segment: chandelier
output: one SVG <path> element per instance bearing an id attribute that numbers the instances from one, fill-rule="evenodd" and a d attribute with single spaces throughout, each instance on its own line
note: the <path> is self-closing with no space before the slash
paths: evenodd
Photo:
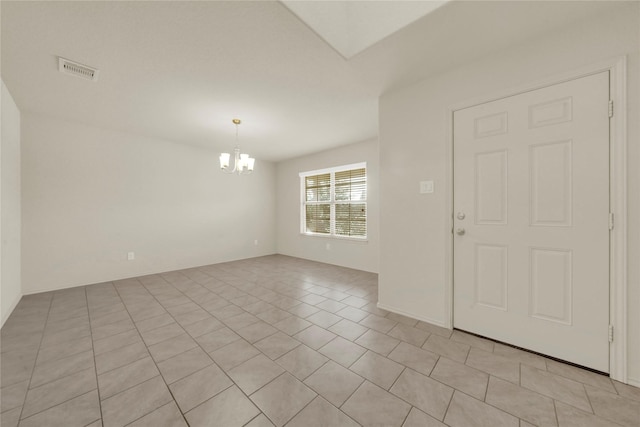
<path id="1" fill-rule="evenodd" d="M 244 175 L 252 173 L 254 168 L 255 159 L 248 156 L 250 154 L 240 153 L 240 148 L 238 144 L 238 127 L 241 123 L 240 119 L 236 118 L 232 120 L 236 127 L 236 145 L 234 149 L 234 164 L 233 169 L 229 169 L 230 163 L 230 153 L 221 153 L 219 158 L 222 171 L 229 174 L 237 173 L 240 175 Z"/>

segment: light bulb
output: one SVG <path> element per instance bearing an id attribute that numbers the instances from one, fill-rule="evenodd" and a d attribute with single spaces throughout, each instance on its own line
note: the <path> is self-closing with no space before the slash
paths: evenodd
<path id="1" fill-rule="evenodd" d="M 240 155 L 240 167 L 241 169 L 245 168 L 248 164 L 249 155 L 244 153 Z"/>
<path id="2" fill-rule="evenodd" d="M 230 155 L 229 153 L 221 153 L 219 158 L 220 162 L 220 165 L 221 169 L 225 169 L 229 167 L 229 163 Z"/>

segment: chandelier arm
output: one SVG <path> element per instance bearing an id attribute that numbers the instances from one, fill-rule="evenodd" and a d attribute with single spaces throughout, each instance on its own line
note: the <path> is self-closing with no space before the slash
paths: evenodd
<path id="1" fill-rule="evenodd" d="M 221 170 L 225 173 L 229 174 L 233 174 L 237 172 L 238 170 L 239 161 L 240 155 L 240 148 L 236 146 L 234 150 L 234 160 L 233 169 L 230 170 L 228 167 Z"/>

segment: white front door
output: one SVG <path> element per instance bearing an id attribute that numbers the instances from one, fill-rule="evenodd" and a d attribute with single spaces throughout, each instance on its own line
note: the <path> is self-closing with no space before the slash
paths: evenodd
<path id="1" fill-rule="evenodd" d="M 460 110 L 454 113 L 454 327 L 609 373 L 609 113 L 609 72 L 597 74 Z"/>

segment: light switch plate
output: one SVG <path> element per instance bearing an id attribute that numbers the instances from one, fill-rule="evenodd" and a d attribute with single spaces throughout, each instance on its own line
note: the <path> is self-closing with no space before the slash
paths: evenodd
<path id="1" fill-rule="evenodd" d="M 420 184 L 420 193 L 422 194 L 426 194 L 433 193 L 434 191 L 434 181 L 430 180 L 428 181 L 421 181 Z"/>

